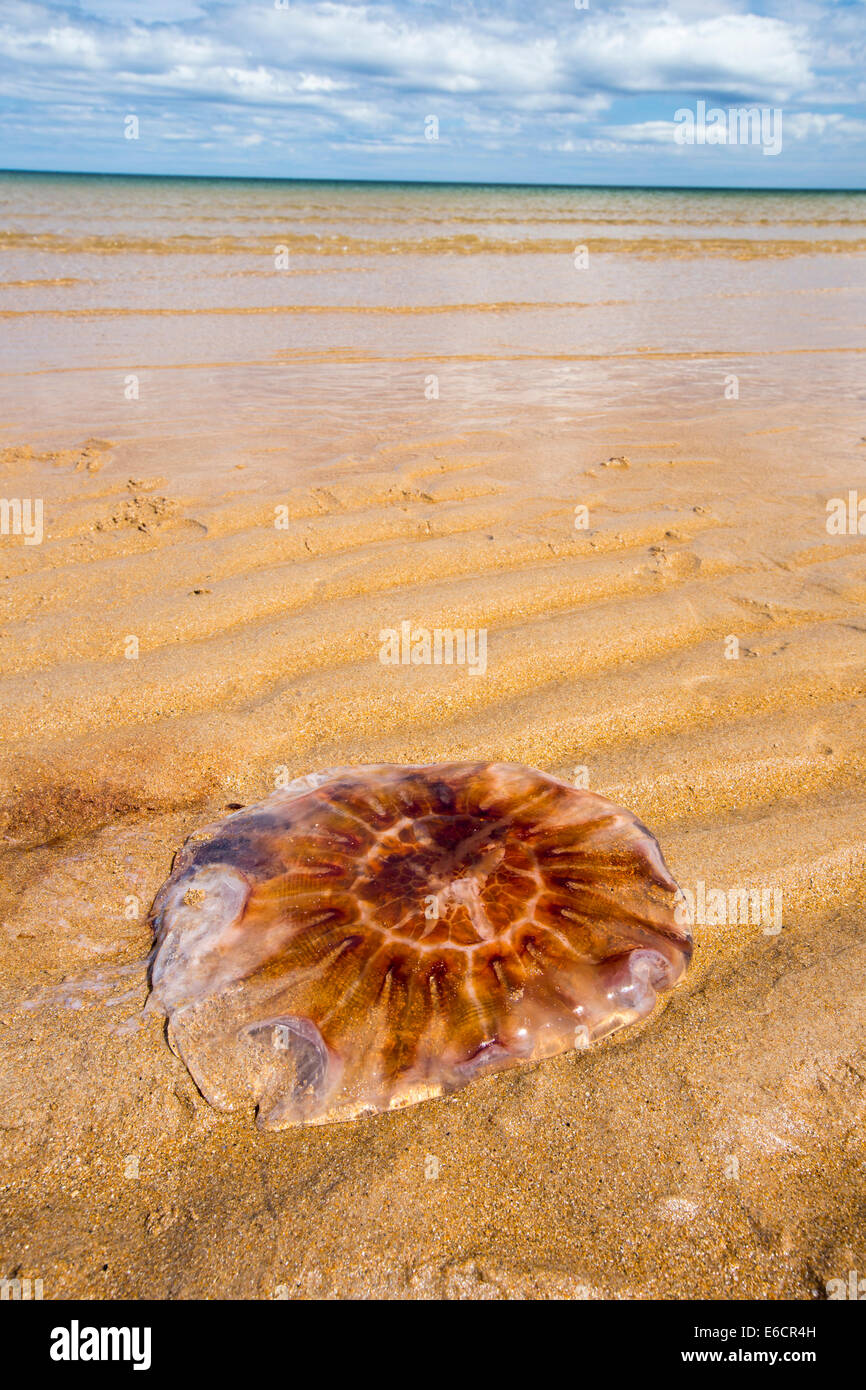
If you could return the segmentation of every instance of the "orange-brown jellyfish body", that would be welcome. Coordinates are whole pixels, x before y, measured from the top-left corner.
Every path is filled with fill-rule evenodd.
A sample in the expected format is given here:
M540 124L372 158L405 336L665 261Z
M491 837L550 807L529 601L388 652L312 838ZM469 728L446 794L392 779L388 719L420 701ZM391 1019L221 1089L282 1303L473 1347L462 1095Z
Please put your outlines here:
M501 762L417 766L388 765L339 769L309 777L191 836L151 909L156 943L151 972L152 1001L168 1015L170 1040L207 1100L222 1110L254 1105L263 1128L354 1119L453 1091L478 1076L588 1045L650 1014L658 995L680 980L691 954L690 935L675 913L677 891L655 839L635 816L606 799L531 769Z

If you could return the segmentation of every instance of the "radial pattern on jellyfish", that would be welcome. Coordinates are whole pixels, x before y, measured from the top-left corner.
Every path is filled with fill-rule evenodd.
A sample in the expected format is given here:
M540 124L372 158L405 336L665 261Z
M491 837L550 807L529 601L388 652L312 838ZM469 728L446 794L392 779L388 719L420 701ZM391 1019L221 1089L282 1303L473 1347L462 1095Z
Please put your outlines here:
M691 936L675 915L676 888L655 839L634 815L604 798L531 769L501 762L345 768L310 776L190 836L153 905L152 1001L168 1015L170 1040L207 1100L223 1110L256 1105L259 1126L276 1130L293 1124L338 1121L406 1105L458 1089L478 1076L588 1045L651 1012L658 995L678 982L691 957Z

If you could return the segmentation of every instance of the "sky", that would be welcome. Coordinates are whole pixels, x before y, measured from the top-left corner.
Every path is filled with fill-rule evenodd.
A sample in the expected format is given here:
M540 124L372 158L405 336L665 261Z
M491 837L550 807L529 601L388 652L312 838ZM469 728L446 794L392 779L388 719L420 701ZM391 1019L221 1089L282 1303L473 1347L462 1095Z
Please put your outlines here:
M86 0L66 5L3 1L0 17L0 168L59 171L486 182L771 187L866 187L866 0L750 0L712 5L705 0L618 4L613 0L407 0L352 4L296 0ZM764 124L752 140L732 140L731 108L762 108Z

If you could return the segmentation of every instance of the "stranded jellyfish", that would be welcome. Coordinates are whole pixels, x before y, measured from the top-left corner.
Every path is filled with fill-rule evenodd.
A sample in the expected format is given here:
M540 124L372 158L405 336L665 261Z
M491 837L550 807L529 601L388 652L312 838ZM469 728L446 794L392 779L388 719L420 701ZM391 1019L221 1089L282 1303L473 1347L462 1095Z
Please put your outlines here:
M168 1016L168 1035L208 1102L227 1111L254 1104L263 1129L347 1120L452 1092L481 1075L586 1046L649 1014L658 996L681 978L692 952L689 932L674 916L676 888L655 839L630 811L540 772L511 764L463 763L421 766L387 765L338 769L306 778L190 836L153 905L152 1001Z

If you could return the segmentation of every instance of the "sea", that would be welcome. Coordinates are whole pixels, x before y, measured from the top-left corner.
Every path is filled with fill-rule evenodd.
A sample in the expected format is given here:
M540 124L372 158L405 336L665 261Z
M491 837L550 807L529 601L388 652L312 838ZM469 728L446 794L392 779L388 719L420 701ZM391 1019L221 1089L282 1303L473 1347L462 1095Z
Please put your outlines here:
M0 174L0 426L5 444L60 445L90 437L146 441L200 458L244 458L275 445L333 456L359 431L368 436L526 424L541 430L618 411L699 416L744 396L769 407L814 410L862 397L866 274L866 192L780 191L296 181L15 173Z

